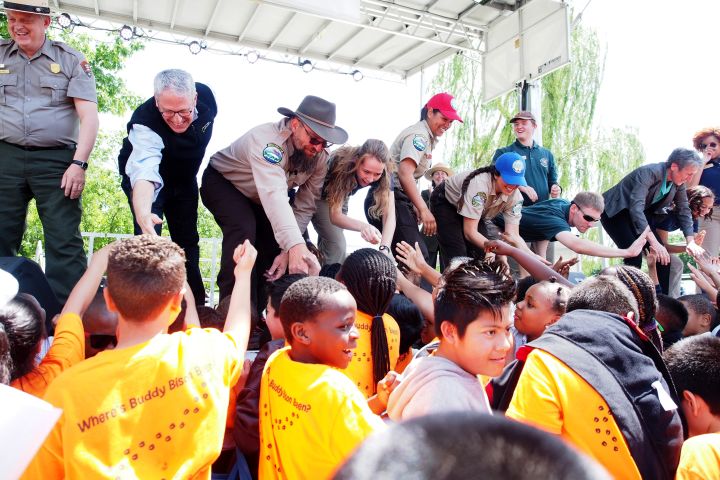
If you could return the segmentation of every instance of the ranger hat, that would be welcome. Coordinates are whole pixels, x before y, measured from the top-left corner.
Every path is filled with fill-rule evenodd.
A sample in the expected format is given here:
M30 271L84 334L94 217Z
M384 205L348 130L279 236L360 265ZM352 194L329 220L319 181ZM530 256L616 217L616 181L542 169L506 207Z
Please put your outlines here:
M440 162L430 168L424 175L427 180L432 180L432 175L437 171L443 171L449 176L455 175L453 169L448 165L444 163Z
M319 136L326 141L335 144L344 144L348 138L347 132L343 129L335 125L336 115L336 108L335 104L316 96L306 96L302 101L296 111L282 106L276 110L281 114L288 117L297 117L310 128Z
M5 10L11 10L29 13L49 15L51 13L49 5L49 0L16 0L12 1L4 1L3 6Z

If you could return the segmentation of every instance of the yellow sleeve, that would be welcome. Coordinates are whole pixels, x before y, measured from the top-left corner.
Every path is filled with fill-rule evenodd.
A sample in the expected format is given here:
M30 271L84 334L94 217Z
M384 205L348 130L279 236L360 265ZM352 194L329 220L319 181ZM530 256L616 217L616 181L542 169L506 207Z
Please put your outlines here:
M29 394L42 398L51 382L65 370L84 359L85 351L85 342L84 331L81 318L76 313L66 313L60 317L57 324L53 341L46 355L38 366L26 375L13 381L11 385Z
M689 438L683 445L679 465L676 474L675 480L707 480L720 478L720 433L706 434Z
M338 410L330 430L335 441L330 446L336 458L341 459L340 464L373 432L384 428L384 424L381 419L370 410L365 399L354 385L350 385L356 392L348 388L346 398L342 405Z
M530 424L557 435L561 434L563 423L563 419L557 386L550 370L540 355L543 352L533 351L528 356L508 409L506 413L507 417Z

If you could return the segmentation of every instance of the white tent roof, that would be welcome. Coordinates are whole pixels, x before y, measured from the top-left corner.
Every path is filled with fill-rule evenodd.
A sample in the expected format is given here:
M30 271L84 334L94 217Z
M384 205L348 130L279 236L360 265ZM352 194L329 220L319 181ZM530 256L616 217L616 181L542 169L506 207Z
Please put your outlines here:
M155 31L185 36L223 44L224 48L255 49L394 74L405 77L456 52L482 53L489 24L500 17L514 11L527 2L522 0L203 0L51 0L52 9L88 19L93 18ZM338 4L354 13L348 16L338 12Z

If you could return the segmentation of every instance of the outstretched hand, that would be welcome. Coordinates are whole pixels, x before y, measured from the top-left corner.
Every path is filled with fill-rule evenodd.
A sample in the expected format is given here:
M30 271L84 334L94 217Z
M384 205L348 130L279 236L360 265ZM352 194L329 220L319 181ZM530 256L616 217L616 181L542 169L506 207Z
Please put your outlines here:
M507 243L503 241L499 240L490 240L485 242L484 250L489 253L493 253L497 255L507 255L511 256L512 251L513 247Z
M418 274L422 274L422 266L426 263L418 242L415 243L415 247L404 241L400 241L396 246L397 253L396 257L398 261L403 264L411 271Z
M568 278L570 270L570 268L579 262L579 257L573 257L566 261L563 261L563 257L561 255L551 268L557 272L565 278Z

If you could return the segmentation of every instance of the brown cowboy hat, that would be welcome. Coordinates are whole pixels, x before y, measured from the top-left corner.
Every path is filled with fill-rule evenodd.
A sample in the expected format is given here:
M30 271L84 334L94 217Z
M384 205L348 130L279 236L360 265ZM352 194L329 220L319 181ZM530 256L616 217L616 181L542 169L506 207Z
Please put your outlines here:
M277 111L281 114L288 117L297 117L310 128L319 136L326 141L335 144L344 144L348 138L348 133L343 129L335 125L336 115L336 108L335 104L316 96L306 96L295 111L285 107L278 108Z

